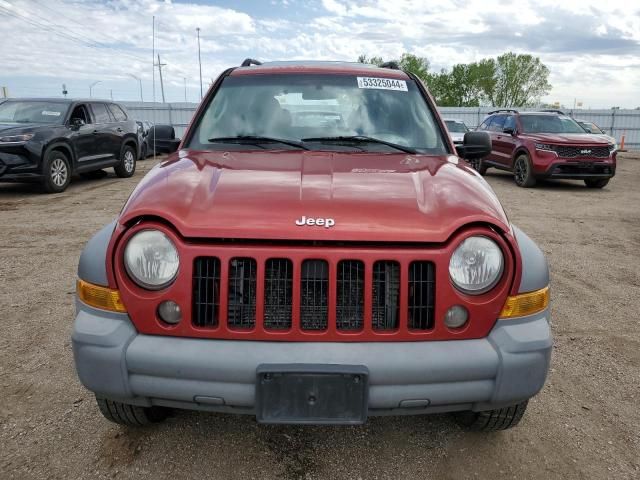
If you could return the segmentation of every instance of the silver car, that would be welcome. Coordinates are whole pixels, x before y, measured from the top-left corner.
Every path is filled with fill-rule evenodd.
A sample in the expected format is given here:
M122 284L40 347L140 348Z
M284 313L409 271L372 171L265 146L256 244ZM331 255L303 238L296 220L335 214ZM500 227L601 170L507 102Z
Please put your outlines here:
M598 126L594 123L586 120L581 120L577 119L576 122L581 126L590 134L596 135L603 138L607 139L611 144L613 144L616 151L618 147L617 140L613 137L607 134Z
M463 121L458 119L444 119L447 128L450 136L452 140L455 145L462 144L464 138L464 134L470 130Z

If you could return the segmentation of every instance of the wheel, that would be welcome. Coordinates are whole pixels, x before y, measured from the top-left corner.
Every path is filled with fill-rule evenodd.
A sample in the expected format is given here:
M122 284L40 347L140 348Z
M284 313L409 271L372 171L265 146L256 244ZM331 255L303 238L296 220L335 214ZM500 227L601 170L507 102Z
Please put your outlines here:
M609 183L609 179L607 178L605 179L586 179L584 180L585 184L588 188L594 188L600 189L604 187Z
M112 422L131 427L141 427L160 422L167 418L169 410L162 407L141 407L97 397L95 397L100 411L105 418Z
M131 177L135 173L136 165L136 153L133 147L126 145L122 148L121 157L119 164L114 167L115 172L118 177L125 178Z
M513 171L514 173L514 178L515 182L519 187L528 188L535 186L536 180L533 174L531 163L527 155L526 154L522 154L516 158Z
M488 170L488 166L485 165L482 159L478 158L479 159L471 159L468 161L473 169L477 171L483 176L485 175L487 170Z
M69 160L65 154L60 151L54 150L46 153L43 171L43 176L44 176L42 184L44 189L47 193L59 193L65 191L69 184L71 179L71 169Z
M522 418L526 410L528 401L511 406L493 410L477 412L470 411L460 412L453 415L458 424L469 430L487 432L505 430L516 426Z

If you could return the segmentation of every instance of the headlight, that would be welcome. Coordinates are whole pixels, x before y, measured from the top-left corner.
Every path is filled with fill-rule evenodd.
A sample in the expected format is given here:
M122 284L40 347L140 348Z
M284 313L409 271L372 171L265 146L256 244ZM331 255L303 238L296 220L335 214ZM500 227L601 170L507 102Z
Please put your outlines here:
M173 242L163 233L157 230L143 230L136 234L129 240L124 253L124 261L126 270L130 277L141 287L151 290L157 290L167 287L175 280L179 267L179 255Z
M28 134L16 135L0 137L0 143L14 143L25 142L31 139L34 135L34 133L30 133Z
M464 240L453 253L449 265L449 273L454 286L464 293L474 295L485 293L497 284L502 274L504 267L504 258L501 250L495 242L485 236L473 236Z
M547 144L539 143L535 143L535 148L539 150L554 151L556 151L555 150L554 146Z
M612 143L614 144L609 144L608 147L610 152L617 150L617 142Z

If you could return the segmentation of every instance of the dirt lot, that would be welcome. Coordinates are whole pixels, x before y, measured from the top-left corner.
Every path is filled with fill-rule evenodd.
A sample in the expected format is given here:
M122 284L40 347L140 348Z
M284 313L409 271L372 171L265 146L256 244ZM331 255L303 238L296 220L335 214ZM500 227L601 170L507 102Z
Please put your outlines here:
M102 419L91 395L79 385L73 369L70 336L73 317L75 271L81 249L92 234L116 215L136 183L153 163L152 159L139 164L137 176L126 181L115 178L75 182L64 195L42 195L36 187L0 184L0 306L2 329L0 345L0 479L83 478L262 478L309 479L430 478L605 479L640 478L640 261L640 157L620 156L618 176L602 191L587 190L581 183L555 182L530 190L518 189L508 175L490 172L487 178L497 192L512 219L542 246L551 264L553 327L556 342L551 375L543 391L532 402L521 426L511 431L488 435L464 433L446 416L394 418L372 418L365 427L259 427L251 417L181 412L162 424L146 430L126 430Z

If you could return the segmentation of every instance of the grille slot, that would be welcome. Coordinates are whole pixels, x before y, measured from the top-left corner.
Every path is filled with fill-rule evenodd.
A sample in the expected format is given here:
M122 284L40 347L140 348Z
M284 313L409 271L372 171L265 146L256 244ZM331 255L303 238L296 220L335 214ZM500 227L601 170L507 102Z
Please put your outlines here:
M193 285L193 313L192 320L194 325L200 327L217 327L219 322L220 262L218 258L212 257L197 257L194 262Z
M373 272L373 293L372 320L373 328L377 330L392 330L398 328L399 316L400 266L398 262L392 261L379 261L374 263Z
M228 285L228 326L235 328L253 328L255 325L256 307L256 260L249 258L234 258L229 262Z
M364 262L356 260L343 260L338 263L337 276L336 326L338 330L358 330L363 328L364 316Z
M301 296L300 303L300 312L301 326L303 330L326 330L328 322L328 263L323 260L306 260L302 263L300 292Z
M593 147L571 146L562 146L558 145L553 147L559 157L564 158L589 157L602 158L608 158L610 153L609 148L605 146Z
M267 329L287 329L291 328L292 322L292 306L293 266L291 260L285 259L268 259L265 266L264 291L264 327Z
M409 269L409 280L408 287L409 297L408 302L409 328L414 329L425 330L433 328L434 324L435 277L434 266L431 262L423 261L415 261L410 264Z

